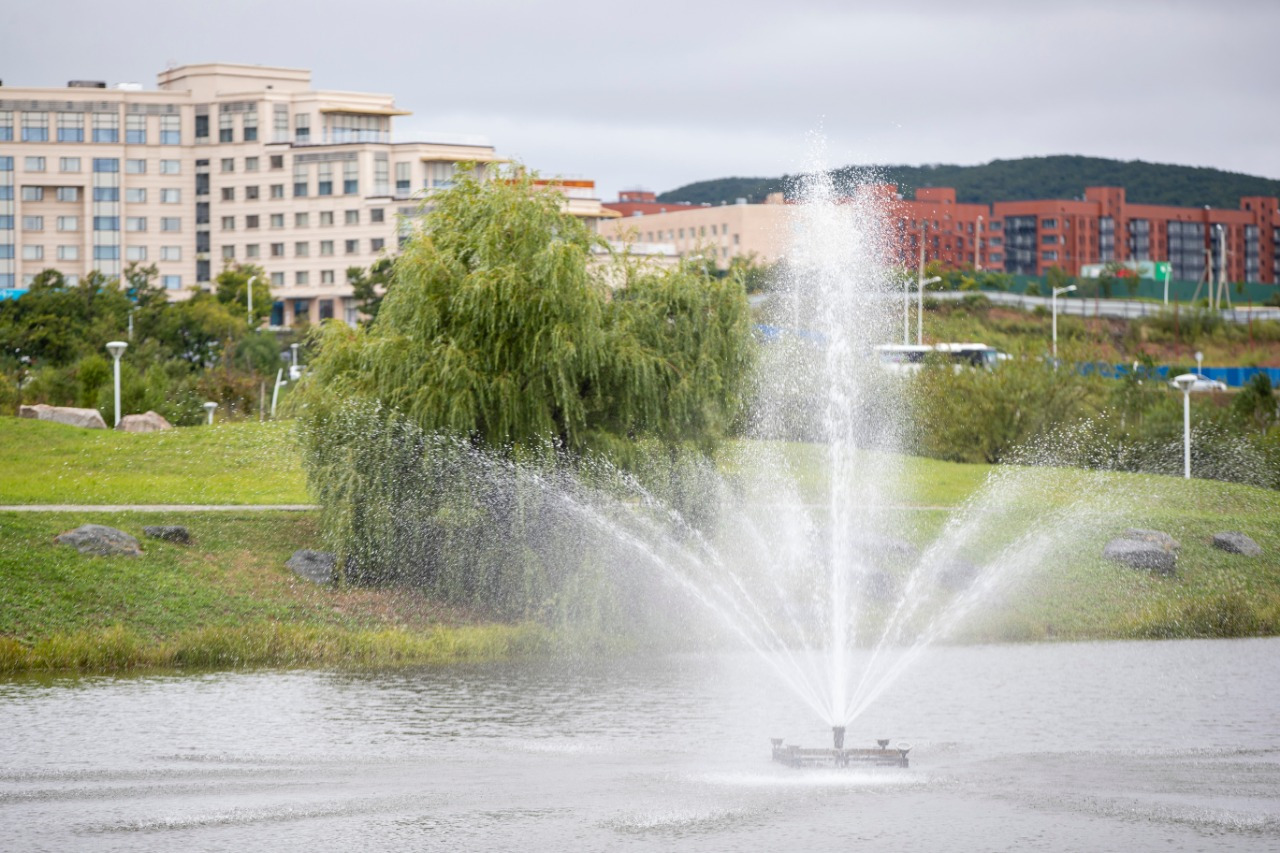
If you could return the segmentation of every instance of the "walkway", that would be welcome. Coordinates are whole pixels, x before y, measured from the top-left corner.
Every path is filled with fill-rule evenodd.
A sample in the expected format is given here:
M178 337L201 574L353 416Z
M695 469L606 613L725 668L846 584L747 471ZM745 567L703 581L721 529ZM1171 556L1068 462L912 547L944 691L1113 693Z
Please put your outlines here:
M27 504L23 505L0 505L0 512L235 512L239 511L252 512L265 512L280 511L293 512L319 510L320 505L304 504L248 504L244 505L170 504L125 504L103 505L71 504Z

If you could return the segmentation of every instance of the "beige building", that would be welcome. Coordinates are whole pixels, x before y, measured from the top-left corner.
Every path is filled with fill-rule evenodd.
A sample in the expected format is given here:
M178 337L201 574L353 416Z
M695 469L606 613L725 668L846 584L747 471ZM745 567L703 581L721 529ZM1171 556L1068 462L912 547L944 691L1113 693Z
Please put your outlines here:
M686 208L653 213L640 213L601 222L600 233L607 238L640 246L670 243L681 258L701 255L714 257L719 267L725 268L733 257L754 255L759 262L771 263L782 257L786 248L789 225L788 208L778 193L763 204L738 204Z
M396 246L432 192L450 186L459 163L472 162L481 169L500 160L490 145L392 141L392 118L405 115L390 95L313 90L307 70L227 64L176 67L160 74L157 91L126 83L111 89L99 82L73 81L64 88L0 88L0 289L25 288L39 271L53 267L76 279L94 269L115 277L131 260L158 266L161 284L177 299L208 286L227 262L249 262L262 266L270 277L276 301L271 323L290 326L296 319L356 318L345 269L369 264ZM592 220L609 214L581 183L566 194L574 213Z

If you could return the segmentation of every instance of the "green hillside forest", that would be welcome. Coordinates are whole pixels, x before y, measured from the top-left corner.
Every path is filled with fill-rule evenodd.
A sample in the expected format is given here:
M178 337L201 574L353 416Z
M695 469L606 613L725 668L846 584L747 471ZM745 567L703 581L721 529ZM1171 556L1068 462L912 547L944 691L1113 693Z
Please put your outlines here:
M1083 196L1085 186L1125 186L1129 202L1238 209L1240 197L1249 195L1280 196L1280 180L1229 172L1218 169L1068 155L996 160L976 166L936 164L923 165L847 166L837 170L841 177L855 181L868 179L896 183L902 190L904 198L913 198L917 187L955 187L960 203L975 203L1052 198L1069 199ZM790 192L793 175L774 177L730 177L692 183L659 195L661 201L717 204L734 202L738 197L760 203L770 192Z

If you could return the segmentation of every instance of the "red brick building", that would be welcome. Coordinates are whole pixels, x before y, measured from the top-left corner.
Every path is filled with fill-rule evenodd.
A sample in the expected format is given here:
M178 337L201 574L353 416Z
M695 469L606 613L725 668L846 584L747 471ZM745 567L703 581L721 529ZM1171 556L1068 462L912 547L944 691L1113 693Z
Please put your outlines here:
M1129 204L1122 187L1088 187L1082 200L1040 200L995 202L992 206L956 203L954 190L947 188L920 189L914 202L895 199L889 202L897 235L897 253L902 263L911 267L918 261L921 235L925 240L925 258L955 267L967 267L1041 276L1054 266L1076 276L1084 264L1133 261L1170 261L1174 280L1198 281L1208 272L1216 277L1220 258L1219 241L1225 242L1226 280L1271 283L1280 282L1280 201L1273 197L1242 197L1239 210Z

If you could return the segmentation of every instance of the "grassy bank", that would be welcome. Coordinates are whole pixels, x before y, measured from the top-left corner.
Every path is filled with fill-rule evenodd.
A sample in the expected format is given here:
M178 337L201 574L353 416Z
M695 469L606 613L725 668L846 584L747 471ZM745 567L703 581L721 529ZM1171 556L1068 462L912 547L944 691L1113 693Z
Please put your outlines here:
M0 504L166 504L253 504L306 503L308 499L290 422L264 423L244 422L180 428L165 432L130 434L107 430L90 430L30 419L0 417Z
M293 551L316 541L315 519L308 513L225 513L190 515L147 513L0 513L0 671L45 670L109 670L137 667L227 667L257 665L381 665L500 658L543 651L550 642L546 631L535 626L485 624L468 614L446 609L409 591L324 588L298 578L283 565ZM136 558L87 556L51 541L56 534L84 523L107 524L140 537L145 555ZM186 546L141 537L143 524L187 524L194 541Z

